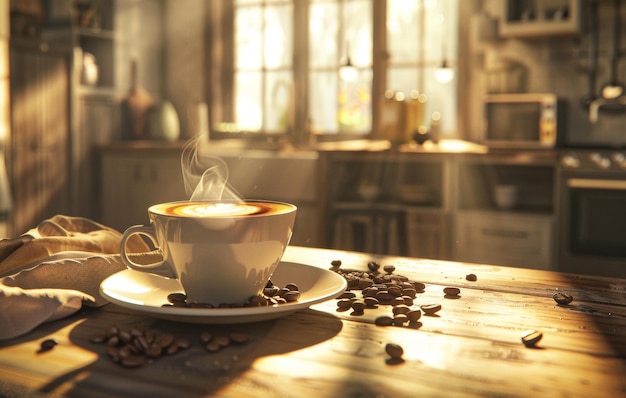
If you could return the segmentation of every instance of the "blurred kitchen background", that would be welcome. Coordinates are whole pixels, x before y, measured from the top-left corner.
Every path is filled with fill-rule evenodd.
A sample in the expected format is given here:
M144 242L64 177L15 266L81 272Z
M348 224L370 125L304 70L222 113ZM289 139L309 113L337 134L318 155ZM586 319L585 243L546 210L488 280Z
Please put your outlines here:
M293 201L300 208L292 244L546 269L626 276L626 188L623 183L626 171L626 103L621 82L625 80L621 0L0 0L0 165L0 212L4 236L16 236L56 213L89 217L120 230L147 221L146 206L161 201L186 199L180 169L180 149L188 139L201 136L202 150L223 159L230 167L230 182L244 197Z

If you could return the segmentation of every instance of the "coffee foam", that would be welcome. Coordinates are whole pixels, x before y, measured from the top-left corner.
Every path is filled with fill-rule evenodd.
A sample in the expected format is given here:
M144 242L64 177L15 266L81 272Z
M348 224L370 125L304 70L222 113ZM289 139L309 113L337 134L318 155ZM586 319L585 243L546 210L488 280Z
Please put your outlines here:
M261 215L278 214L285 213L293 208L287 204L271 202L253 202L249 201L243 202L208 202L179 202L159 204L151 207L150 211L157 214L181 217L202 218L237 217Z

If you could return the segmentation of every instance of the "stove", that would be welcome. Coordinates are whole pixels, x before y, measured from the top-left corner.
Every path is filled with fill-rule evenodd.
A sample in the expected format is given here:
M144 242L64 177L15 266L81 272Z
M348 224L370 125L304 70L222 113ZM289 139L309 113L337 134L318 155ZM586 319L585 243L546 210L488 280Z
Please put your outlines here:
M557 194L559 217L558 233L559 245L558 262L560 271L578 273L611 276L626 277L626 150L600 149L565 149L560 152L557 174L558 190Z

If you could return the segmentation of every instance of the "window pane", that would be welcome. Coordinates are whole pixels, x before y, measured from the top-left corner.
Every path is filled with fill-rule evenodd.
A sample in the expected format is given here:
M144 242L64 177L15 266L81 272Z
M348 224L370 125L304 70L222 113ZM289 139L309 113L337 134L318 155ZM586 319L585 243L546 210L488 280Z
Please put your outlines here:
M293 128L293 105L294 107L292 76L290 72L279 72L275 73L267 73L266 80L266 87L265 104L264 131L270 133L286 133L288 128Z
M387 0L387 31L390 60L387 72L387 89L404 92L406 98L414 89L427 96L424 125L429 126L432 112L439 112L441 116L441 128L444 134L456 131L456 93L457 83L455 78L449 82L439 82L435 76L435 70L442 65L444 58L456 76L456 64L458 24L458 0Z
M324 132L337 132L337 119L338 77L337 73L334 69L332 72L313 72L310 74L309 91L310 106L309 113L313 130Z
M262 101L262 74L259 72L241 72L236 74L235 79L235 122L240 130L249 131L259 131L262 126L262 111L261 107Z
M372 26L373 22L372 17L372 5L370 0L351 0L344 3L343 17L346 45L348 46L346 49L354 65L359 66L371 66L372 62L372 45L373 37Z
M312 68L323 67L336 67L339 59L339 51L337 47L337 40L339 29L339 10L337 2L329 3L315 3L311 5L309 12L309 53L310 65Z
M418 50L418 1L414 0L388 0L387 19L387 43L389 51L391 63L402 62L417 62Z
M237 9L235 23L235 56L236 68L259 69L262 65L263 58L261 52L263 48L262 43L262 17L261 8L257 7L244 7Z
M266 7L265 17L264 45L265 67L272 68L287 67L291 65L292 55L292 14L293 14L291 5Z

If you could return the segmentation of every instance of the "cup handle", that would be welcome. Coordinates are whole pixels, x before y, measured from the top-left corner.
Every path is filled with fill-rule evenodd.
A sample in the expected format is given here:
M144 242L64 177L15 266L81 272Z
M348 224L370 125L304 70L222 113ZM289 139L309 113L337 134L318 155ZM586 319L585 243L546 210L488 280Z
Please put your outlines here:
M158 243L156 240L154 229L152 225L137 225L128 228L123 234L121 239L120 248L121 260L128 268L133 270L152 273L171 278L176 278L176 274L170 264L164 260L164 261L148 264L141 264L134 262L128 257L128 253L126 251L126 243L129 238L134 235L143 235L150 239L155 246L158 247Z

